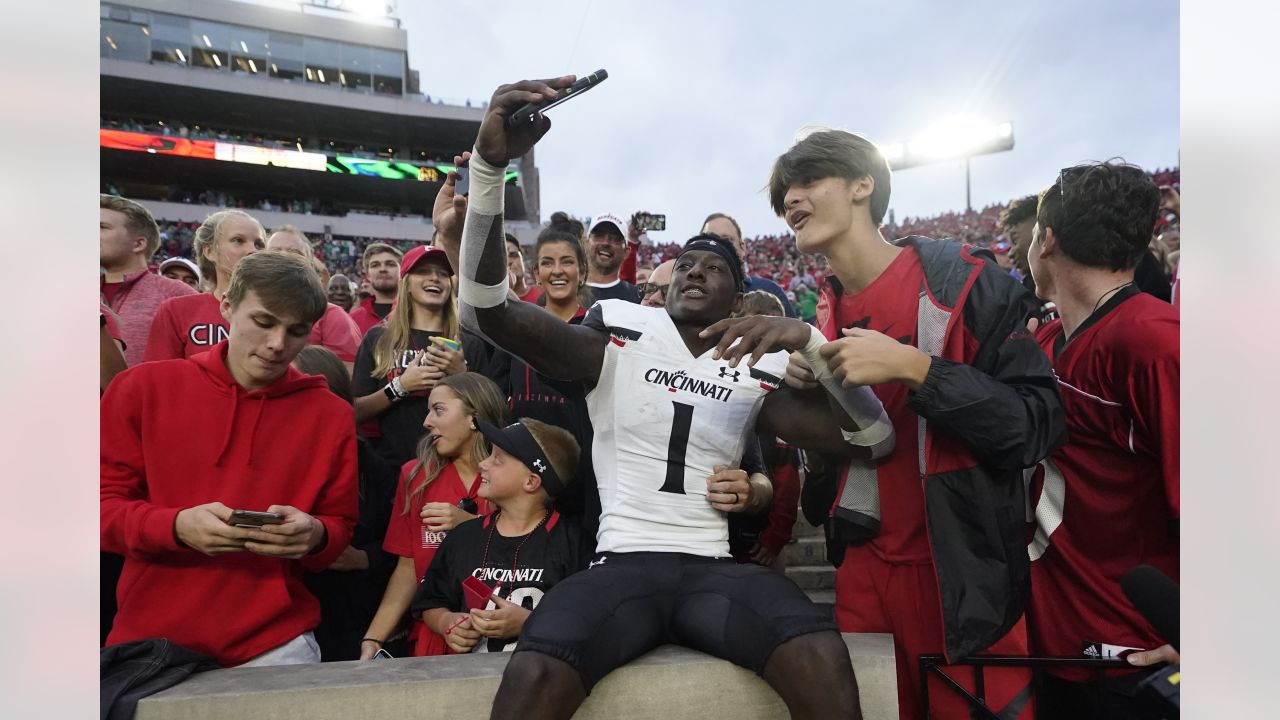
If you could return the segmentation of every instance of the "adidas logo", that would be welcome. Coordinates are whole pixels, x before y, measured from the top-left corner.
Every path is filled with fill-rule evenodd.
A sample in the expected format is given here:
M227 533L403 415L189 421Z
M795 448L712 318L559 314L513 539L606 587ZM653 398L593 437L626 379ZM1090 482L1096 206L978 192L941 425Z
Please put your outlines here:
M1088 657L1095 658L1101 657L1101 653L1096 645L1091 644L1085 647L1083 651L1083 654Z

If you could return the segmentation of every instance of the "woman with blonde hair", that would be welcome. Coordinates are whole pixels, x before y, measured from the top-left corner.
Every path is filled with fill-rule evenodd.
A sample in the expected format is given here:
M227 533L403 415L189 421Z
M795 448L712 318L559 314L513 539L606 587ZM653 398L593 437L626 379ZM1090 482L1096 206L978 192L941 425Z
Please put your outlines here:
M419 246L405 254L400 266L400 276L395 303L384 322L370 329L363 339L357 352L353 372L353 392L356 398L355 415L361 434L372 441L378 451L389 461L399 465L413 457L427 413L427 398L433 387L443 378L464 372L470 367L484 365L484 342L469 337L464 343L460 335L452 268L443 250L432 246Z
M209 292L172 298L160 305L151 326L144 361L184 358L206 351L227 338L228 323L221 313L220 304L236 265L244 258L265 248L266 232L259 221L241 210L227 209L210 214L195 232L193 248L202 278L211 288Z
M488 444L477 426L477 419L501 427L506 425L506 400L497 386L485 376L468 372L439 379L429 395L429 411L423 424L427 433L419 444L416 457L403 464L390 523L383 546L386 551L400 556L378 609L361 642L360 659L370 659L394 636L434 555L448 533L463 522L493 511L488 502L477 497L480 489L479 465L489 454ZM425 628L420 620L414 620L409 634L413 656L445 654L446 646L443 637Z

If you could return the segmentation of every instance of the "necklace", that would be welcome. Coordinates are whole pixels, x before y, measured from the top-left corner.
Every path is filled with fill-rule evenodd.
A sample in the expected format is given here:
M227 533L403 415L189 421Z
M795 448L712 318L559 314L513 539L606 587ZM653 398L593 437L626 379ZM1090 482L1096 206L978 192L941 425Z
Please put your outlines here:
M1126 287L1134 284L1134 281L1131 280L1116 287L1102 294L1091 310L1090 317L1096 311L1106 297Z
M517 546L514 555L511 570L512 581L509 585L514 586L514 580L515 572L518 566L518 558L520 550L536 532L540 528L547 522L552 512L548 510L534 528L526 534ZM497 521L501 512L500 508L491 515L489 531L487 536L480 566L482 568L486 568L490 545L497 528ZM515 587L510 587L507 592L508 600Z

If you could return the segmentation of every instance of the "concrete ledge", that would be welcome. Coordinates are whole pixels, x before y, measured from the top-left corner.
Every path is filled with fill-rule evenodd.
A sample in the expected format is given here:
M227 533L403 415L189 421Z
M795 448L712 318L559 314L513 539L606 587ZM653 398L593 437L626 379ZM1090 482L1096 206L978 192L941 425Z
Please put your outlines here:
M354 718L414 718L422 720L462 720L487 718L509 653L437 658L406 658L384 661L219 670L196 675L185 683L139 702L134 720L199 720L228 719L282 720L295 717L310 720L350 720ZM576 720L631 718L643 720L726 717L742 720L789 717L782 700L755 674L726 662L685 648L667 644L605 677L575 716ZM862 709L866 720L897 720L898 712L894 650L890 634L844 634L860 687Z

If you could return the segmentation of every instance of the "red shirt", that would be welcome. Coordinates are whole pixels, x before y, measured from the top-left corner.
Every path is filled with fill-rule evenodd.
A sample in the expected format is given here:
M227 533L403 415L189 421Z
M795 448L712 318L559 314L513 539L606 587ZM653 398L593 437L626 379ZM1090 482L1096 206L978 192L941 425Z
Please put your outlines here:
M415 579L421 581L437 551L448 533L429 530L421 518L422 507L427 503L440 502L456 505L464 497L474 497L479 487L479 474L474 477L470 491L463 484L454 464L448 464L414 501L406 514L406 487L421 482L421 471L411 480L409 474L419 462L416 458L404 463L397 488L391 518L382 547L387 551L414 560ZM420 620L416 620L411 637L416 636L414 656L445 655L446 646L442 637L427 629ZM494 510L487 501L477 499L480 514L484 515Z
M374 308L374 296L369 296L358 302L349 313L356 324L362 337L372 328L380 324L384 318L378 316Z
M143 363L116 376L101 399L100 528L102 549L126 557L117 591L119 609L107 643L164 637L230 665L241 664L312 629L320 622L320 605L303 584L304 571L317 572L330 566L350 542L357 517L357 454L352 407L331 393L323 378L304 375L292 367L269 387L248 393L236 383L225 363L226 344L187 360ZM244 551L209 557L178 542L173 531L179 510L216 501L233 508L262 511L273 505L291 505L319 519L327 533L326 545L296 561Z
M128 366L134 366L146 359L146 349L152 325L159 308L166 300L177 297L196 296L197 292L184 283L157 275L144 269L125 276L121 283L107 283L100 281L101 294L105 302L118 316L123 340L126 344L125 357ZM173 359L181 356L172 354Z
M108 305L114 302L116 296L124 285L123 281L112 283L102 282L100 289L102 295Z
M1125 572L1140 564L1150 564L1177 580L1179 549L1175 526L1179 515L1179 320L1176 308L1131 286L1115 296L1064 342L1061 320L1050 322L1037 332L1037 339L1052 361L1058 379L1069 431L1069 442L1037 467L1030 497L1036 508L1036 532L1030 548L1032 563L1032 598L1028 626L1035 655L1080 657L1106 651L1099 645L1153 649L1164 644L1123 595L1119 583Z
M532 303L536 303L543 293L540 287L536 285L529 288L525 295L521 296L520 299L525 302Z
M924 492L918 464L918 416L907 404L907 387L899 382L874 386L873 391L882 403L896 433L895 451L878 462L877 471L881 510L881 531L870 543L872 550L887 562L932 563L925 521ZM924 273L917 253L911 246L903 249L881 275L859 293L841 295L835 309L835 328L857 327L877 331L915 347L919 291L924 281Z
M161 304L152 323L143 360L148 361L186 358L205 351L228 338L228 324L221 314L219 301L212 293L206 292L182 297L172 298Z
M352 317L335 304L327 303L325 312L313 326L307 344L322 346L332 351L344 362L354 362L363 334Z

